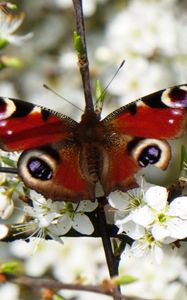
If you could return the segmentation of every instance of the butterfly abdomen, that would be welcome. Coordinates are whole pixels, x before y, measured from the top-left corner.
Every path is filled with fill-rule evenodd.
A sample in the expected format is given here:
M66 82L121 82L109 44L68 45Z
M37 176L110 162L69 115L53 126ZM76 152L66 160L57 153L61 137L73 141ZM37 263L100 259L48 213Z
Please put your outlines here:
M95 183L99 180L100 166L100 157L99 152L97 148L97 147L92 146L94 147L90 147L89 151L87 153L87 158L86 156L88 171L88 173L93 182Z
M100 179L101 161L101 155L99 147L95 143L85 144L81 152L80 159L80 165L83 172L82 172L88 181L94 184Z

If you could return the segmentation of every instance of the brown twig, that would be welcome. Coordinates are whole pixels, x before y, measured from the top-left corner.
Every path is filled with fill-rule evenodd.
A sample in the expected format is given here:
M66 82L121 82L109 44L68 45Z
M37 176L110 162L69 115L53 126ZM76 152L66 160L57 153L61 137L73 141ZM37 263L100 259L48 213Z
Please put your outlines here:
M87 55L86 39L85 34L85 30L83 14L82 5L82 1L80 0L73 0L74 7L76 19L76 27L77 32L80 36L84 50L84 55L82 55L78 57L79 61L79 66L82 79L83 86L86 106L85 111L85 112L89 113L94 111L94 108L92 98L90 82L89 63Z
M7 167L0 167L0 173L5 173L14 174L18 174L18 169L17 168Z
M106 258L108 268L110 276L111 277L117 276L118 275L119 257L115 257L113 252L109 234L107 228L107 224L104 209L102 205L99 205L97 211L98 222L101 236ZM120 287L116 287L115 291L116 293L117 294L113 293L114 300L123 299L119 297L120 293Z
M73 290L86 292L90 292L103 295L114 296L115 294L115 299L118 300L122 299L125 300L144 300L141 298L137 297L125 296L115 290L114 290L109 285L108 290L105 285L90 285L72 284L64 283L53 280L54 279L36 278L28 276L20 276L10 275L4 274L7 280L15 283L20 285L21 286L36 289L40 289L44 288L51 289L55 290L57 292L60 290Z
M102 239L103 245L105 252L107 262L109 270L110 276L113 277L118 275L119 256L118 258L114 256L111 244L110 237L107 224L104 210L102 206L99 206L97 210L97 215L100 233L100 235ZM117 235L116 236L117 238Z

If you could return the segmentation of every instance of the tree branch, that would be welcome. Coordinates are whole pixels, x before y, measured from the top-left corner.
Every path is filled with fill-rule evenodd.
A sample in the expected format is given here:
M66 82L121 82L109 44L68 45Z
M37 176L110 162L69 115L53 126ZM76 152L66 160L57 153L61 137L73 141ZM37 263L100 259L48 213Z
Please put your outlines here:
M84 91L85 101L86 105L85 112L89 113L94 111L94 108L92 98L91 90L90 81L89 64L87 54L87 50L85 32L84 22L82 6L82 1L80 0L73 0L74 8L75 11L77 32L80 36L84 50L84 55L78 56L79 62L80 73L81 73L83 87Z
M124 296L122 295L114 289L112 287L112 283L107 286L103 284L104 285L90 285L72 284L64 283L56 281L52 279L39 278L35 278L30 276L18 276L10 274L0 273L4 276L4 280L10 281L24 287L28 287L35 290L45 288L54 290L57 292L60 290L73 290L87 292L91 292L104 295L113 296L115 295L115 299L118 300L122 299L125 300L142 300L144 299L138 297Z
M0 173L5 173L14 174L18 174L18 169L17 168L7 167L0 167Z
M110 276L110 277L114 277L118 275L118 269L120 258L115 256L114 255L111 243L110 236L108 231L106 219L104 209L102 203L103 201L105 204L106 200L105 197L101 197L103 198L97 199L101 201L99 207L98 205L97 212L98 224L101 236L104 249L107 263ZM118 285L115 290L118 296L116 297L115 293L114 296L113 294L114 300L121 299L123 298L119 298L120 292L120 288Z

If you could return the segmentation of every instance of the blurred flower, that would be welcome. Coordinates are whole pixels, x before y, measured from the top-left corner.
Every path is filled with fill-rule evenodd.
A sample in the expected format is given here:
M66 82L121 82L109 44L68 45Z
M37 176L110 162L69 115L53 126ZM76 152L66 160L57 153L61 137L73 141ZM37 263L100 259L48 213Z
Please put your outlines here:
M20 290L19 286L13 283L7 282L9 283L4 283L4 284L0 286L0 298L6 300L18 300L20 299L19 295L20 297Z
M24 18L24 14L21 14L17 16L11 15L13 14L5 13L4 11L0 10L0 45L6 44L7 42L18 45L21 45L22 42L32 37L32 33L29 33L23 36L19 36L14 34L15 31L19 28L22 23Z
M85 16L87 17L91 16L95 13L97 5L101 3L101 4L106 2L108 0L94 0L90 1L83 1L83 11ZM65 9L72 7L72 1L70 0L55 0L56 4L57 5L62 8Z
M4 220L8 219L11 215L13 213L14 207L14 203L12 199L13 190L7 188L1 187L0 188L0 218Z
M0 224L0 240L4 238L8 235L9 230L7 226L3 224Z
M185 259L176 252L169 250L171 251L165 251L162 261L162 264L155 264L152 259L151 254L141 258L132 257L124 253L121 257L119 268L119 273L121 276L126 275L132 276L137 278L137 281L127 285L121 286L122 293L127 296L139 297L140 296L145 299L149 299L178 300L185 300L187 291L185 285L181 278L181 274L185 273L187 270L185 262Z
M169 3L168 1L142 1L132 0L124 9L111 20L108 26L107 37L108 43L113 50L117 53L125 53L130 52L133 56L133 53L140 53L146 56L151 56L158 50L168 55L172 55L176 54L179 46L179 40L182 40L184 36L184 32L179 32L179 23L176 17L176 13L173 2ZM141 18L146 15L146 18ZM167 9L167 15L165 12ZM186 26L185 22L183 25Z

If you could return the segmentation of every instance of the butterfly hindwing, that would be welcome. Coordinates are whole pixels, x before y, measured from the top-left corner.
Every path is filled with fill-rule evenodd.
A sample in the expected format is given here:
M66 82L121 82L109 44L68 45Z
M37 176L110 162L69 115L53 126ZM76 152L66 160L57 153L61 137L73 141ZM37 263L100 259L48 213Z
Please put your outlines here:
M86 179L83 175L80 163L80 147L76 143L69 145L67 140L61 145L50 146L24 151L21 155L18 162L19 173L25 184L31 188L42 194L47 198L50 198L54 200L60 200L77 202L83 199L94 199L94 185L86 180Z

